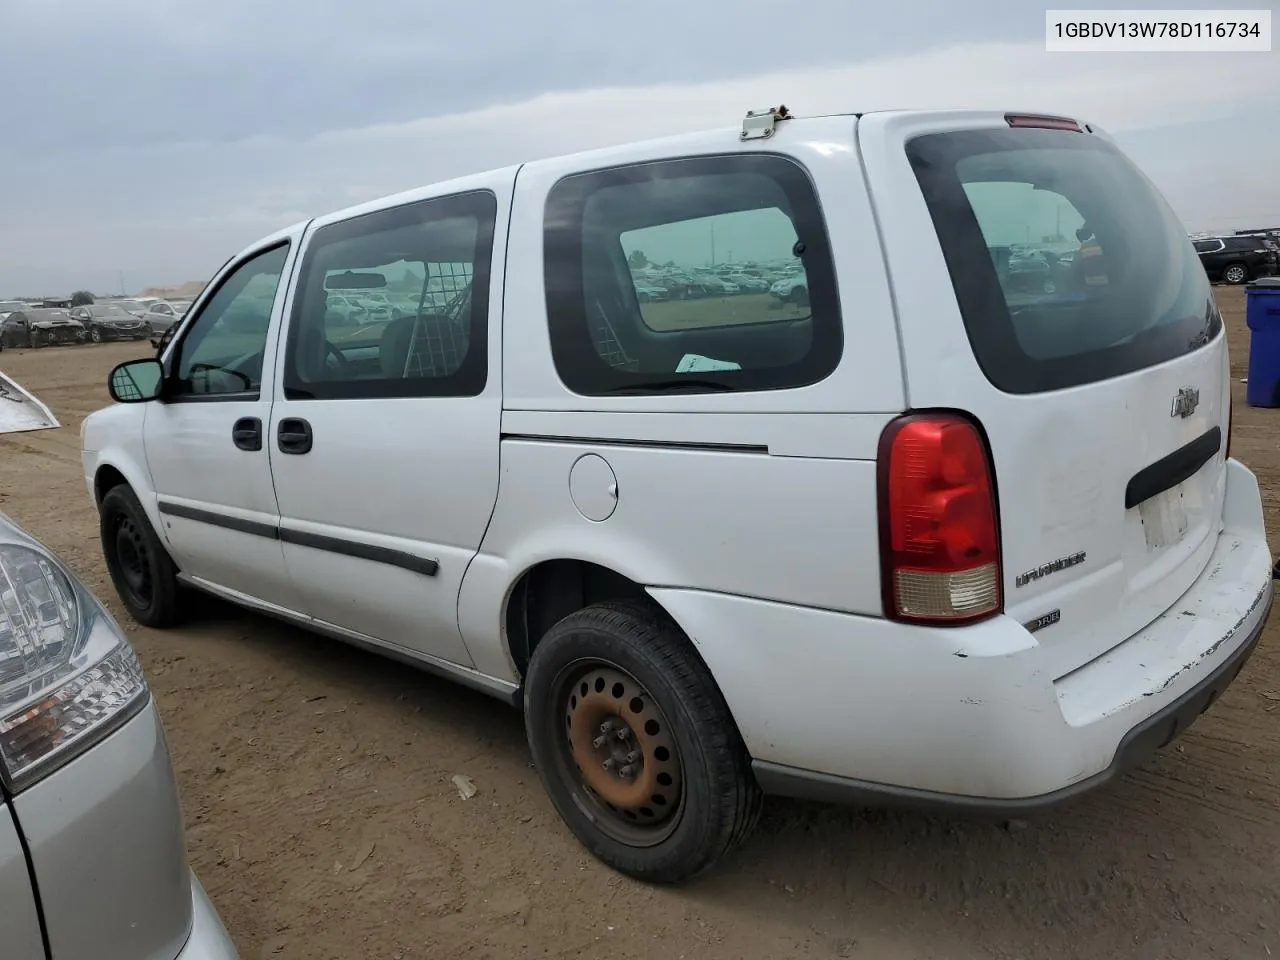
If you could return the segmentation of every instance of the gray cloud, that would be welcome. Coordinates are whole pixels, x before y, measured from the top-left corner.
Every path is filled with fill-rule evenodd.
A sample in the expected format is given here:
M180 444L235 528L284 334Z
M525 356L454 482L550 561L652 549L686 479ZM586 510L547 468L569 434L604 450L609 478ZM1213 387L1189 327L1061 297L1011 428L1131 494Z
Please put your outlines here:
M8 0L2 16L29 40L8 56L32 57L25 73L41 78L24 96L0 99L0 125L22 132L19 148L0 150L0 294L118 288L122 270L127 288L205 277L236 249L290 222L381 195L468 172L634 139L737 123L746 108L783 101L807 114L886 107L986 106L1057 111L1086 117L1117 132L1193 227L1229 226L1242 216L1280 216L1280 196L1266 159L1280 153L1280 123L1242 114L1230 118L1223 90L1269 90L1278 72L1276 54L1146 56L1045 54L1042 11L991 0L963 4L907 0L887 12L860 12L843 0L816 0L797 14L766 0L681 6L665 0L619 9L550 0L537 8L369 2L359 8L333 0L205 5L185 0L119 0L114 4Z
M503 2L443 3L406 0L275 0L271 4L229 0L121 0L107 5L94 0L7 0L8 37L30 37L34 42L5 45L10 75L39 78L39 95L0 102L2 129L23 128L35 148L72 147L78 142L135 143L157 140L229 140L270 131L297 138L333 129L434 116L529 98L540 93L625 84L687 83L841 63L916 50L935 43L1037 36L1042 30L1042 12L1008 0L904 0L880 11L842 0L809 0L801 6L779 0L697 3L669 0L617 5L581 0L542 0L534 5ZM50 70L49 41L55 42L61 69Z

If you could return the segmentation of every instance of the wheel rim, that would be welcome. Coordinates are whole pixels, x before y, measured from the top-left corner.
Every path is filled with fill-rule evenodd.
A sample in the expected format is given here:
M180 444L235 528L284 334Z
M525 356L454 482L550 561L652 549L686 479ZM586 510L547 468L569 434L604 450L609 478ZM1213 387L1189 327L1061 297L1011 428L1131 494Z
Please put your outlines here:
M1227 269L1226 276L1229 282L1238 283L1243 280L1245 273L1244 268L1237 266L1232 266Z
M553 689L556 755L562 778L569 787L574 800L602 832L618 842L635 847L651 847L667 839L679 825L683 811L683 768L673 726L642 684L619 666L601 661L580 661L562 670Z
M101 342L102 336L101 332L95 327L90 334L91 339L95 342Z
M149 550L141 531L133 520L122 516L117 523L114 541L115 556L123 584L133 600L140 606L149 605L152 594L152 584L150 571Z

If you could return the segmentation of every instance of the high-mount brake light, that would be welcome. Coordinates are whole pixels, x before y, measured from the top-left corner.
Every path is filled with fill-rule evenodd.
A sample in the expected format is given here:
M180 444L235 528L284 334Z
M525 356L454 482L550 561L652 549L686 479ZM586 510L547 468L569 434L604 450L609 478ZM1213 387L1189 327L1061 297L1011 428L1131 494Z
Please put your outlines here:
M1082 128L1078 122L1069 118L1039 115L1007 114L1006 121L1010 127L1039 128L1083 132Z
M1002 610L1002 571L996 497L992 466L984 437L970 420L953 412L910 413L891 422L882 433L878 454L878 479L883 603L886 617L895 621L948 625L971 623L992 616Z

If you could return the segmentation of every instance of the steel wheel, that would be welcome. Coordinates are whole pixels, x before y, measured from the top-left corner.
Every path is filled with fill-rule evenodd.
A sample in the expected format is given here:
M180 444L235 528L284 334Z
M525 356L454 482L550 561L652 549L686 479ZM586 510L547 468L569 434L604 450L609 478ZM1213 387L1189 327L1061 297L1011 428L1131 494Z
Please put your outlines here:
M536 769L559 815L588 850L611 867L646 882L676 883L705 871L747 836L758 815L760 793L750 768L750 759L721 693L687 637L663 611L644 601L602 601L566 615L544 633L530 657L523 698L527 733Z
M642 684L620 667L599 661L584 661L569 665L556 679L554 702L560 705L563 727L558 762L575 801L594 820L598 828L617 841L633 847L650 847L668 838L679 824L683 808L683 771L672 725Z
M178 615L178 592L177 569L149 522L145 511L128 484L119 484L106 492L99 507L100 518L99 531L103 554L110 577L123 604L137 621L149 627L164 627L176 622Z
M113 545L123 584L139 606L150 605L153 594L149 546L142 532L130 517L120 516L117 521Z

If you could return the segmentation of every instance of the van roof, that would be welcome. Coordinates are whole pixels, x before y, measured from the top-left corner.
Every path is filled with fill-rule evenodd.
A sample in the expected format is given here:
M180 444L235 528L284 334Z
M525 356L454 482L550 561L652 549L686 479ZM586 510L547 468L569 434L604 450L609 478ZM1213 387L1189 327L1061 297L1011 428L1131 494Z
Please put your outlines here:
M473 189L474 181L501 176L513 176L521 167L548 164L561 164L570 159L580 161L584 168L608 166L616 160L626 159L639 147L648 147L656 151L679 153L690 148L705 146L709 140L721 138L736 145L740 140L741 125L709 128L661 137L641 139L472 172L442 181L430 181L418 186L342 208L319 212L314 216L297 222L255 243L255 247L283 238L318 218L341 219L413 201L429 186L433 192L448 192L452 185L460 190ZM783 124L838 117L860 118L864 116L907 115L950 116L959 119L981 119L1003 117L1009 114L1065 117L1052 111L944 108L940 109L886 109L807 115L788 114ZM1077 121L1084 127L1085 121L1076 117Z

